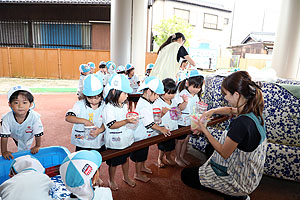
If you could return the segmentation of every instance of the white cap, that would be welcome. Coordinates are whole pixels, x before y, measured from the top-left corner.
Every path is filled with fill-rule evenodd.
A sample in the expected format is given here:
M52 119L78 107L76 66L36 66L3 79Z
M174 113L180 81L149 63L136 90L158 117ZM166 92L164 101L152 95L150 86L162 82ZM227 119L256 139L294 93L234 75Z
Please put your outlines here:
M103 90L103 88L102 77L96 74L90 74L84 79L83 86L83 94L86 96L95 96L100 94Z
M30 155L24 155L26 156L21 156L17 158L12 161L11 167L17 174L23 171L30 170L36 171L44 174L45 170L41 163L34 157Z
M17 86L15 86L10 89L7 94L8 98L8 102L12 94L18 91L23 90L29 92L31 95L32 93L29 88L19 85Z
M153 76L150 76L149 78L148 76L138 89L137 91L139 92L143 90L143 89L147 89L148 88L152 90L154 92L158 94L162 94L166 93L164 91L164 87L161 81L157 78Z

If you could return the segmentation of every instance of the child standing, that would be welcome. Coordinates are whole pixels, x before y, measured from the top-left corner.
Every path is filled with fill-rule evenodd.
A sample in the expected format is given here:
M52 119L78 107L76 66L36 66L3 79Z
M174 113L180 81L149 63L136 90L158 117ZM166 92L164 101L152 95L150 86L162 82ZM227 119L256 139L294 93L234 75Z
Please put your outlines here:
M77 93L78 99L81 100L83 99L82 91L83 89L83 81L88 74L90 74L90 72L91 68L87 65L86 64L82 64L79 66L79 70L81 74L80 75L78 86Z
M95 72L95 64L92 62L88 62L87 64L90 68L90 74L94 74Z
M104 76L103 81L103 85L105 86L107 85L110 78L115 72L116 66L112 61L108 61L106 64L107 70L107 74Z
M73 123L74 125L72 130L71 143L75 145L76 147L75 151L84 150L89 150L94 149L101 152L105 149L103 134L100 135L105 129L102 123L102 118L101 116L103 108L102 99L102 93L103 89L102 80L100 76L91 74L84 79L83 99L75 103L72 109L69 110L66 114L65 120L68 122ZM86 134L87 126L96 126L90 132L91 137Z
M43 126L38 113L32 110L34 106L34 98L31 92L28 88L21 86L16 86L11 88L8 92L8 97L9 105L12 110L3 116L2 120L2 124L0 133L1 141L1 150L2 156L6 159L14 158L11 152L7 150L8 137L12 137L18 147L18 151L30 149L33 142L33 138L35 138L36 144L35 146L31 148L31 152L33 155L39 151L41 144L41 137L43 134Z
M138 78L139 77L135 75L135 67L133 65L129 64L127 64L126 67L126 74L128 78L129 82L130 80L130 85L133 90L132 94L133 93L136 93L138 88L140 84L140 82Z
M125 67L122 65L121 65L117 67L116 70L117 74L125 74Z
M95 73L103 77L107 74L107 70L106 63L103 61L102 60L99 64L99 71L98 71Z
M106 87L109 87L105 101L106 105L103 111L103 117L106 127L105 142L107 149L123 149L131 145L134 141L133 130L126 127L126 124L131 123L136 123L136 119L129 119L125 117L128 111L126 102L127 98L127 94L132 92L132 89L128 80L125 75L121 74L114 74ZM124 154L126 155L119 156L106 161L109 167L108 169L109 173L109 185L112 190L118 190L118 186L115 181L115 177L116 169L118 165L122 165L123 177L123 181L129 185L129 186L134 187L136 183L128 177L129 165L129 154Z
M138 91L142 91L143 93L139 100L135 111L139 114L140 119L138 126L134 132L134 138L135 142L138 141L149 138L158 134L153 131L156 130L167 136L171 135L170 134L169 130L164 127L158 126L154 121L153 112L153 108L152 103L160 96L158 95L164 94L164 87L161 81L155 77L151 76L146 78L145 82L139 87ZM131 160L135 162L136 168L136 172L134 178L137 180L144 182L148 182L150 179L141 172L152 173L151 169L150 169L145 166L145 162L147 159L149 147L147 147L142 149L132 152L130 156Z
M188 61L186 59L182 59L182 57L180 61L180 66L179 70L176 75L176 81L179 82L179 78L184 74L188 74L187 73L186 69L188 65Z
M160 97L154 102L153 106L154 108L158 108L162 110L162 124L159 125L167 127L170 131L178 129L178 125L177 120L172 120L168 111L172 108L177 107L177 103L172 99L175 97L176 91L176 85L174 80L170 78L165 78L162 82L164 86L164 94L160 95ZM171 153L175 148L175 139L172 139L167 141L159 143L158 144L159 153L158 158L158 167L164 167L163 159L164 155L166 155L166 159L165 157L166 162L170 165L176 165L175 161L171 158Z
M149 77L150 74L154 66L154 64L153 63L149 63L146 68L145 76L146 77L144 78Z
M178 120L178 128L188 126L191 124L190 120L190 116L193 112L195 108L196 104L196 103L200 101L200 97L202 90L202 86L204 81L204 77L196 70L192 70L189 75L189 78L180 82L178 89L178 92L175 98L176 98L176 102L180 103L179 104L178 108L179 107L182 113L182 117ZM184 167L190 163L184 159L184 155L186 151L188 140L189 142L189 136L185 135L177 137L176 140L176 147L175 145L176 156L175 160L178 165L182 167Z

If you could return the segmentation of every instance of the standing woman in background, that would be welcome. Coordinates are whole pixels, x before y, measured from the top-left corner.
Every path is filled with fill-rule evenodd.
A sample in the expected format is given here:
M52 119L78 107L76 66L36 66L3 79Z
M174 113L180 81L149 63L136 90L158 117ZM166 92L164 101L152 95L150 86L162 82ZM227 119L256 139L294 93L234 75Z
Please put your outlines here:
M162 80L166 78L171 78L175 80L176 80L176 74L178 71L180 66L179 62L180 58L182 58L186 60L193 66L195 66L195 62L189 57L188 53L183 45L185 42L185 38L183 34L179 32L177 32L169 37L160 47L157 53L158 55L156 62L152 71L151 72L150 76L154 76Z

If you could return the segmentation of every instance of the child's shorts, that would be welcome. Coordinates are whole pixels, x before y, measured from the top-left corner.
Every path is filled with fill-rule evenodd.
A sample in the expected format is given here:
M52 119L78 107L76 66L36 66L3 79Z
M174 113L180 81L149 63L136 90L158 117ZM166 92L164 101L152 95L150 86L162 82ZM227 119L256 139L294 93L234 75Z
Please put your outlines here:
M127 159L130 155L130 153L123 155L107 160L106 163L108 166L113 167L124 164L125 162L126 164Z
M102 145L101 148L97 149L93 148L87 148L76 146L75 150L76 152L82 150L95 150L99 152L100 153L106 150L106 149L105 145Z
M187 136L189 134L193 132L191 131L187 132L187 133L176 138L174 139L180 140L184 140ZM185 126L178 125L178 129L180 128L187 127Z
M147 147L142 149L132 152L131 151L130 158L133 162L143 162L147 160L148 153L149 149L149 147Z
M175 139L170 139L170 140L158 143L157 146L158 144L158 149L165 152L173 151L175 148Z

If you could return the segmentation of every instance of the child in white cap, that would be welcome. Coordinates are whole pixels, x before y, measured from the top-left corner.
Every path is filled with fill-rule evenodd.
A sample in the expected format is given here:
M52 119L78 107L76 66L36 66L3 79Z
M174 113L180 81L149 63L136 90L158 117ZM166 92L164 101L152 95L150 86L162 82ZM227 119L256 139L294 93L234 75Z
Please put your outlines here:
M90 68L90 74L94 74L95 72L95 64L92 62L88 62L87 64Z
M159 126L166 126L171 131L178 129L178 124L176 119L171 119L170 113L168 111L173 108L177 107L177 103L174 99L177 90L176 85L174 80L170 78L165 78L167 79L162 80L162 82L164 86L164 94L160 95L160 97L154 102L153 106L154 108L158 108L161 110L162 122ZM175 148L175 139L170 140L158 143L159 154L158 157L158 167L164 167L163 158L165 154L166 156L165 161L170 165L174 165L176 164L174 160L171 156L171 152L176 149Z
M1 151L3 158L8 159L13 158L11 152L7 150L7 146L8 138L12 137L18 147L18 151L27 150L31 149L31 153L34 154L38 152L40 148L41 144L41 137L43 134L43 126L38 113L32 110L34 106L34 98L30 90L23 86L16 86L11 88L8 92L8 100L11 111L5 114L2 118L2 125L0 130L1 144ZM33 142L34 138L35 138L36 143L34 147L30 148Z
M153 63L149 63L146 68L145 77L145 78L149 77L149 76L151 72L154 67L154 64Z
M133 91L132 93L136 93L138 88L140 84L140 83L139 79L137 75L135 75L135 67L131 64L127 64L126 67L126 73L128 80L129 78L131 89L132 87Z
M103 77L107 74L107 71L106 62L102 61L99 63L99 71L98 71L95 73Z
M153 102L160 96L158 95L164 94L164 87L161 81L155 77L151 76L146 78L145 82L141 84L137 91L142 91L143 95L139 98L135 112L139 114L140 118L138 126L134 132L134 138L135 142L138 141L149 138L158 134L153 130L156 130L168 137L170 134L169 130L164 127L160 127L154 122L153 111ZM135 162L136 168L136 172L134 178L137 180L144 182L148 182L150 179L141 172L152 173L151 169L150 169L145 166L145 162L147 159L149 147L147 147L142 149L132 152L130 156L131 160Z
M60 167L60 174L65 185L68 191L77 197L73 198L69 198L65 199L97 200L112 200L112 194L109 188L95 186L96 183L99 177L99 169L102 162L102 158L99 152L92 150L90 151L84 150L75 152L68 155L63 161Z
M82 64L79 66L80 76L78 84L77 95L79 100L83 99L82 93L83 87L83 81L88 74L90 74L90 70L91 70L90 66L86 64Z
M113 61L108 61L107 63L106 61L107 73L104 77L103 80L103 85L105 86L107 85L109 80L111 77L115 72L116 67L115 63L111 62Z
M125 74L125 67L122 65L121 65L117 67L116 70L117 74Z
M178 102L178 106L181 110L182 116L178 121L178 128L189 126L191 125L190 117L193 113L195 111L196 103L200 101L200 100L204 78L197 70L192 70L189 74L188 78L180 82L178 86L178 92L175 97L175 101ZM184 159L184 155L186 151L187 147L187 144L189 140L189 136L188 135L184 135L176 138L176 147L175 145L176 156L175 160L177 164L181 167L186 167L184 166L189 165L188 161Z
M75 146L75 151L84 150L96 150L99 152L106 150L105 145L104 138L104 134L105 128L102 122L102 111L104 106L102 95L103 87L102 82L102 78L95 74L89 74L84 80L83 99L75 103L72 109L67 111L65 119L66 121L74 124L72 129L71 142ZM98 184L102 184L102 180L100 179L100 183Z
M10 178L0 185L0 197L4 200L50 200L49 192L51 188L54 184L48 176L44 174L45 170L44 168L38 160L32 156L28 155L22 156L14 159L11 165L9 174Z
M131 123L137 123L136 119L126 117L128 112L128 108L126 103L128 94L132 92L129 81L124 74L114 74L111 78L108 86L106 86L106 90L107 96L105 97L105 101L106 105L103 111L103 116L106 127L105 142L107 149L124 149L131 145L134 141L133 130L126 127L126 124ZM123 181L129 185L129 186L134 187L136 183L128 177L129 165L129 154L125 154L106 161L109 167L109 185L112 190L118 190L118 186L115 180L115 175L117 166L122 165L123 177Z
M187 74L187 70L186 70L188 65L188 61L186 59L182 59L182 57L179 62L180 63L180 67L179 70L176 75L176 80L178 83L179 78L183 76L181 75L185 75Z

